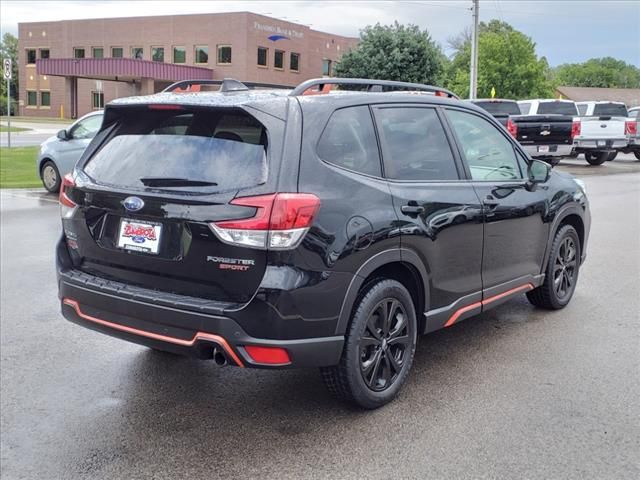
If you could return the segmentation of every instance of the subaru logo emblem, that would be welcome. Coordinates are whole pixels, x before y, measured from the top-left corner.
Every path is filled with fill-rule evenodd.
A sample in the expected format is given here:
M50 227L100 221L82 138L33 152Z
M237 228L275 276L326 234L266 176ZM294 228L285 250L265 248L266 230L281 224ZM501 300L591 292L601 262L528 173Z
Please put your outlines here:
M123 205L127 211L137 211L141 210L144 206L144 202L141 198L133 196L129 197L128 197L123 201Z

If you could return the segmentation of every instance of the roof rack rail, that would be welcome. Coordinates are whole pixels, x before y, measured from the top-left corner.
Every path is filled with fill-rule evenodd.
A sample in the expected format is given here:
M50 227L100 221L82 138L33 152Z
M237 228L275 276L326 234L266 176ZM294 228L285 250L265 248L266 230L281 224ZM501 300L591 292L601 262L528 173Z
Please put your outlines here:
M460 98L449 90L443 88L423 84L406 82L383 80L368 79L348 78L317 78L305 81L294 88L289 95L294 96L302 95L308 90L316 86L322 91L326 85L353 85L366 86L368 92L383 92L386 86L388 89L401 89L423 91L433 93L438 96L443 96L456 99Z
M202 86L213 85L220 85L219 92L245 91L251 89L261 88L280 89L290 89L293 87L284 85L254 82L243 82L230 78L226 78L223 80L184 80L173 83L164 89L163 92L172 92L176 91L191 92L200 92Z

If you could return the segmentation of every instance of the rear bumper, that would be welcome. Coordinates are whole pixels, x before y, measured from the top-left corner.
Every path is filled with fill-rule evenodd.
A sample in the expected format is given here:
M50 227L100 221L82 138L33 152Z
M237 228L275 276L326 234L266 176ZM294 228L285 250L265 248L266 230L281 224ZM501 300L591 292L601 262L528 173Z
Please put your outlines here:
M232 318L182 310L105 293L68 282L62 275L59 279L59 292L62 314L67 320L90 329L138 344L183 355L206 359L212 357L214 347L223 352L229 364L243 367L266 368L285 368L330 366L339 363L345 337L340 336L293 340L260 339L249 336ZM254 362L245 350L245 346L277 347L286 349L291 360L288 364L267 365Z
M576 149L593 150L603 150L618 149L623 148L627 146L628 142L627 138L612 138L590 139L583 139L577 138L574 142L574 146Z
M522 145L523 149L533 158L546 157L562 157L570 155L573 147L573 145L543 145L549 148L549 152L539 152L538 147L542 145Z

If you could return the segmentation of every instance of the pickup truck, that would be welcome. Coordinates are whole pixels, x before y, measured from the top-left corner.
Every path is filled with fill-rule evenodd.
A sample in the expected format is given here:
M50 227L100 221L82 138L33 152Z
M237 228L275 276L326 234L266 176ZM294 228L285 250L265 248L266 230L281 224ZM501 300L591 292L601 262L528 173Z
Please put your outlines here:
M485 110L489 113L505 127L507 127L509 117L513 115L520 115L521 113L518 104L515 100L497 99L475 99L470 102Z
M631 131L635 133L636 127L635 122L630 118L625 104L620 102L600 101L576 102L581 122L581 131L574 139L574 149L577 154L584 153L586 161L593 165L599 165L608 160L613 160L618 152L627 148Z
M580 132L580 123L577 117L578 111L574 102L566 100L544 99L517 101L522 115L512 115L507 122L507 129L511 134L523 147L531 157L540 159L552 165L559 163L561 157L570 156L573 146L573 140Z
M628 112L630 120L627 124L626 131L628 138L628 143L627 147L621 150L624 153L633 153L636 158L640 161L640 106L636 107L628 108ZM634 129L633 122L635 122L635 127Z

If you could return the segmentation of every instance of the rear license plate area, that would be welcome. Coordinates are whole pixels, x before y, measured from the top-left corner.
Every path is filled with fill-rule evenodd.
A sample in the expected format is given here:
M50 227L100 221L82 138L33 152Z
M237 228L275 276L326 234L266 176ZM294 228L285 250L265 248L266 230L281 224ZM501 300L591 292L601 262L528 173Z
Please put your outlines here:
M120 219L117 241L117 247L124 250L132 251L155 255L159 254L160 239L162 232L162 224L153 222L142 221L125 218Z
M551 150L550 149L548 145L540 145L542 146L538 146L538 152L541 153L547 153Z

